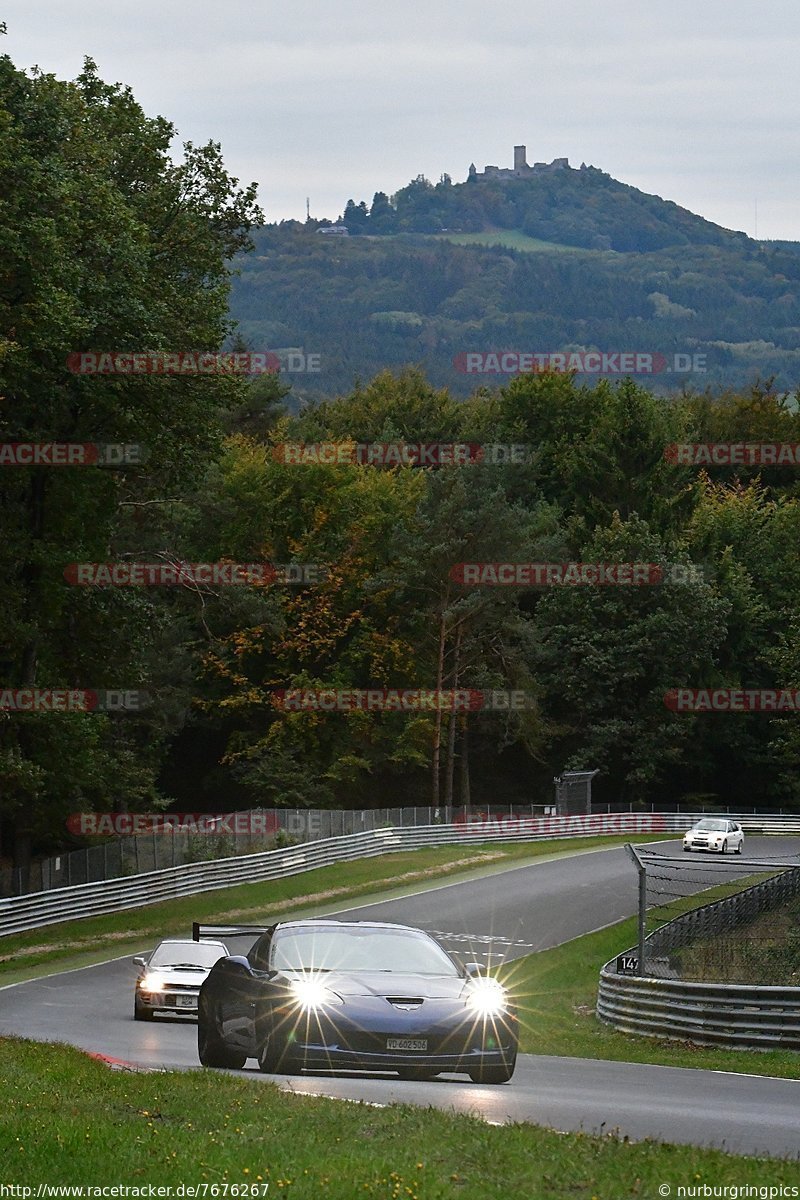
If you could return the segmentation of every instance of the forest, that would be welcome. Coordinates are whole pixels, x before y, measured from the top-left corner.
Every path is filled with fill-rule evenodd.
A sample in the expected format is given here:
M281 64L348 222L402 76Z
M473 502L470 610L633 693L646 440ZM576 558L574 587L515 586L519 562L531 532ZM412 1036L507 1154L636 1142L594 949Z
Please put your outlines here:
M335 288L320 287L319 262L372 246L358 263L365 307L382 288L381 311L452 309L450 320L468 319L486 276L509 298L546 279L579 320L625 324L630 285L608 268L606 291L586 301L577 260L435 244L406 251L391 237L324 246L321 235L265 227L253 188L230 178L217 145L186 146L180 163L170 160L171 125L145 115L128 89L103 83L90 61L74 83L23 74L1 58L0 181L9 200L0 212L0 235L7 250L0 276L0 419L3 443L137 446L144 452L99 462L2 468L2 689L90 689L144 693L148 703L119 711L0 711L0 851L6 861L74 843L65 822L76 811L228 810L261 806L357 807L435 802L550 802L553 776L566 769L597 769L596 798L648 804L681 799L751 806L800 808L798 714L678 711L667 701L676 688L799 688L800 612L796 583L800 504L796 464L689 463L673 447L698 443L800 443L797 399L767 376L738 391L678 388L660 395L633 379L587 381L551 370L448 388L409 357L362 353L358 321ZM343 354L355 380L338 394L308 403L287 373L88 373L70 370L71 357L86 352L173 354L254 345L240 299L250 270L263 273L288 307L302 289L306 306L284 327L294 344L317 350L308 311L332 330L356 330ZM456 689L524 694L526 704L501 708L330 711L280 703L288 691ZM650 564L653 586L470 585L464 564ZM425 463L357 453L300 461L287 446L522 447L523 453L439 452ZM771 289L780 264L787 311L798 305L793 252L748 249L737 261L748 287ZM172 585L79 583L81 564L170 564ZM668 285L671 304L711 304L719 283L697 259L696 279ZM206 579L184 577L180 564L228 564ZM721 277L735 252L722 242L713 248ZM310 244L286 267L286 239ZM701 250L690 240L682 249L684 267ZM273 565L243 577L233 564ZM735 300L726 319L744 324Z

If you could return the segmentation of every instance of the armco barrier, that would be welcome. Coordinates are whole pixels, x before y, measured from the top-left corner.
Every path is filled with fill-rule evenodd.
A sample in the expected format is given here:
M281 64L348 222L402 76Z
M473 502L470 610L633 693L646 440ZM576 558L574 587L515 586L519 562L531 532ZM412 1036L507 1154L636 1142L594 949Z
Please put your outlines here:
M247 883L283 878L319 867L393 852L439 845L530 840L549 840L609 834L628 835L666 831L668 818L660 814L621 813L522 819L442 825L384 828L346 836L314 841L284 849L175 867L129 877L72 886L0 900L0 936L37 928L48 924L121 911L184 896Z
M290 848L173 867L129 876L0 899L0 937L53 923L124 910L174 898L244 883L280 878L319 867L393 851L474 842L555 840L573 837L681 832L694 822L698 814L620 813L563 816L486 818L466 819L449 825L399 826L307 842ZM751 815L733 817L753 832L800 833L800 818L763 817Z
M596 1011L599 1018L621 1031L654 1037L692 1041L699 1044L747 1047L800 1049L800 988L754 985L700 983L616 975L612 961L602 969Z
M392 826L423 827L435 824L475 824L489 828L517 826L524 835L546 826L552 806L497 804L466 810L460 807L405 807L354 810L262 809L230 813L199 832L198 821L209 820L208 815L163 813L158 815L169 827L133 832L140 818L147 827L147 814L89 814L100 819L99 827L91 823L81 834L81 820L69 830L74 836L88 836L92 827L103 840L89 842L82 847L17 867L0 869L0 899L152 872L196 862L251 855L266 849L272 838L285 838L283 844L328 839ZM800 832L800 817L778 814L734 815L750 832ZM667 805L664 830L678 831L705 813L688 812ZM616 802L595 808L593 815L655 811L652 805L647 810ZM130 834L106 840L114 831L114 819L129 822ZM566 812L582 818L584 814L571 809ZM108 828L101 825L108 818Z

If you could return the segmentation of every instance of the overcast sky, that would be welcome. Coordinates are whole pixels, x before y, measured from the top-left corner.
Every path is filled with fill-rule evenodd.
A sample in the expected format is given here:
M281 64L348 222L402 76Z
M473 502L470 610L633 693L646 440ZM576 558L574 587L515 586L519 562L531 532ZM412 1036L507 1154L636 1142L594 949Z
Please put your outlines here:
M511 165L513 144L526 143L529 162L567 156L574 167L585 161L636 187L672 200L729 228L755 233L764 238L800 238L800 103L800 5L794 0L420 0L393 3L249 0L4 0L5 47L15 63L74 79L86 54L94 58L104 79L128 83L147 113L172 119L182 140L220 140L229 169L243 181L257 180L267 219L304 218L307 195L313 217L337 217L349 197L370 202L376 189L392 193L420 173L436 181L444 171L463 181L469 163Z

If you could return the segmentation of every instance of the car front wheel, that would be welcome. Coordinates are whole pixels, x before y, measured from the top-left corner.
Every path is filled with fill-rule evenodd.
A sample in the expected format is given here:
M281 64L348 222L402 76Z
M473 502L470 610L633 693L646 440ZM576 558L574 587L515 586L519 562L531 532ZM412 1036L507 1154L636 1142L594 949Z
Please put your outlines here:
M298 1074L300 1069L296 1062L292 1062L289 1058L286 1036L281 1036L274 1030L269 1010L265 1009L261 1014L256 1024L258 1052L257 1058L260 1071L267 1074Z
M134 1020L141 1021L153 1021L155 1015L153 1010L144 1005L135 996L134 1007Z
M472 1082L482 1084L503 1084L509 1082L514 1073L516 1062L517 1052L515 1048L510 1058L501 1065L477 1066L469 1070L469 1076Z
M722 844L721 851L723 855L727 853L727 849L728 845L727 839L724 839Z
M239 1069L243 1067L246 1061L246 1055L228 1048L218 1034L208 1005L201 1003L198 1013L198 1055L201 1064L206 1067L217 1068Z

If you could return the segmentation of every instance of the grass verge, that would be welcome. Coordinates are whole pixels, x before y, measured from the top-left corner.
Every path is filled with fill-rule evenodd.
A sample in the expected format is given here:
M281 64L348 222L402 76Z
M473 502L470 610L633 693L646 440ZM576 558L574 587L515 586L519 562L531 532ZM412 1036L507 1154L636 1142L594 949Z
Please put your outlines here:
M614 1138L558 1133L527 1124L492 1127L475 1118L410 1106L377 1107L287 1094L266 1081L251 1081L212 1071L141 1074L116 1073L73 1049L0 1038L0 1085L5 1099L0 1116L0 1148L4 1182L36 1187L39 1183L83 1185L228 1185L228 1197L254 1185L261 1196L289 1196L298 1200L352 1200L359 1196L403 1200L510 1200L610 1200L657 1197L660 1184L777 1185L796 1175L797 1165L650 1142L624 1144Z
M521 1049L526 1053L647 1063L679 1067L690 1067L800 1079L800 1054L786 1050L738 1050L697 1046L692 1043L624 1034L599 1021L595 1015L600 965L636 943L637 923L633 917L605 929L515 961L502 972L504 979L520 997Z
M440 880L501 869L509 865L623 844L626 838L610 837L517 843L485 843L406 851L317 869L278 880L226 888L109 915L57 924L0 939L0 985L14 983L54 970L86 965L135 951L166 936L186 936L193 921L258 923L291 915L321 915L341 907L343 902L356 897L364 902L434 885ZM661 834L636 840L657 840Z

